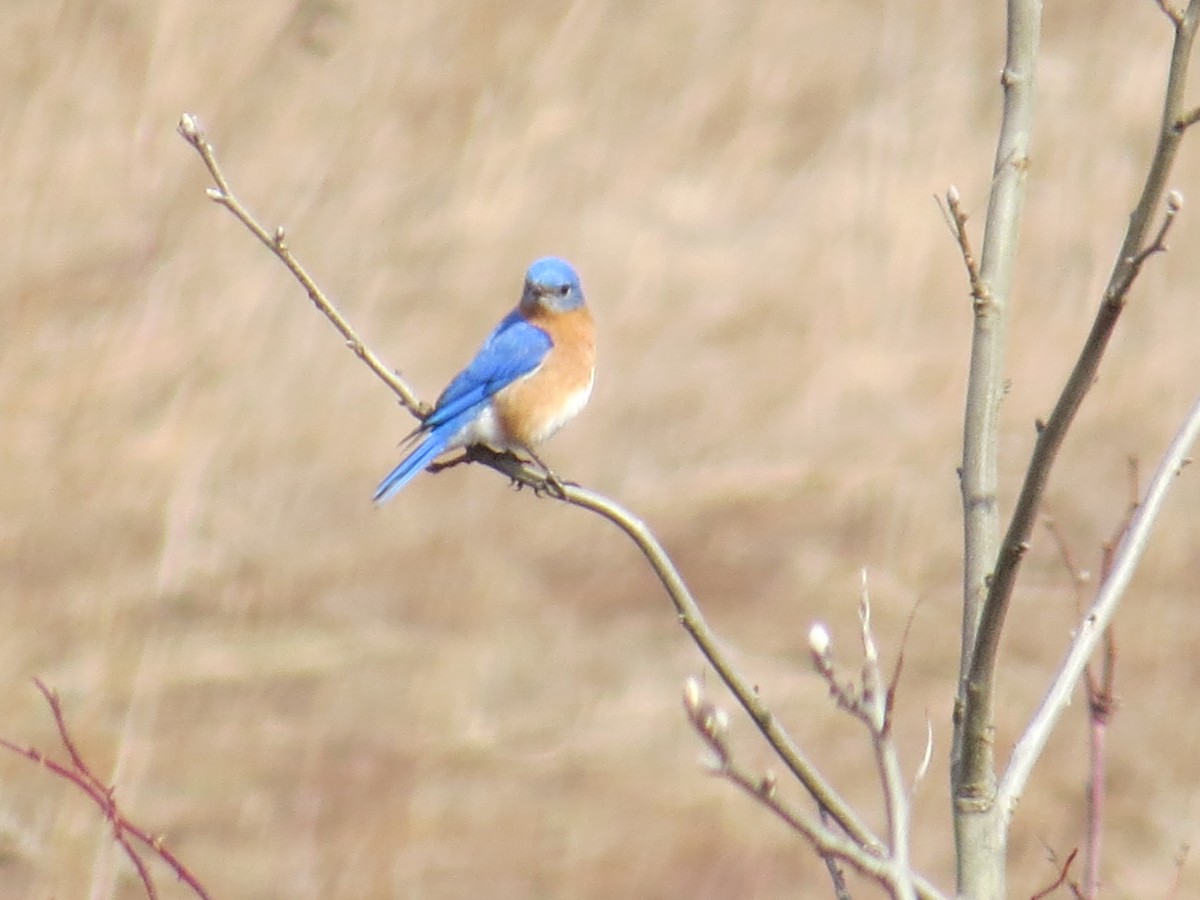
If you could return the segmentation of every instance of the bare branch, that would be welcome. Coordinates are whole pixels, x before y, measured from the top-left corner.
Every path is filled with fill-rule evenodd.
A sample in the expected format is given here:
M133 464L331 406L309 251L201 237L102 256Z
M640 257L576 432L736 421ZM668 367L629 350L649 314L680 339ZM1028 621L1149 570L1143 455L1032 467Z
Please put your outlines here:
M84 762L65 721L61 708L59 695L38 678L33 678L34 684L47 702L52 712L61 742L68 755L75 770L91 789L111 800L112 789L93 774Z
M754 722L775 752L821 807L827 809L843 831L863 847L874 852L880 851L882 845L808 759L762 701L756 687L734 665L724 652L678 570L654 535L642 521L608 498L576 485L565 485L565 501L598 514L607 519L623 531L643 553L671 599L681 624Z
M903 669L906 649L912 628L920 601L918 600L909 612L901 638L895 664L887 686L887 710L890 715L894 702L895 694L898 688Z
M816 623L810 628L809 640L813 661L818 673L827 684L831 696L840 708L870 727L869 711L861 688L839 674L834 666L828 631L822 623Z
M995 409L984 402L993 395L974 385L977 379L994 388L1000 377L995 354L991 355L992 366L977 362L974 344L964 451L963 480L967 568L965 585L964 662L958 699L952 769L957 808L955 817L961 893L982 894L983 881L971 871L987 865L981 857L997 855L990 849L1003 824L994 820L995 765L992 732L996 660L1002 630L1020 563L1027 548L1047 481L1064 438L1095 378L1099 365L1138 271L1157 241L1146 242L1183 134L1176 126L1183 115L1182 103L1192 47L1200 17L1200 0L1191 0L1183 16L1172 16L1175 34L1157 146L1092 329L1052 413L1039 434L1009 526L997 555L992 550L990 525L995 508ZM1027 772L1010 764L1009 773L1023 773L1011 781L1000 815L1007 821L1015 794L1019 794ZM1035 19L1036 1L1010 0L1010 28L1014 8ZM994 870L986 877L989 894L1003 882ZM989 848L978 856L964 855L971 846ZM988 273L985 233L984 278ZM983 456L972 463L972 453ZM1165 235L1168 222L1158 232Z
M862 584L859 612L864 659L863 674L863 695L884 801L891 856L895 865L897 881L894 885L894 896L901 899L915 897L911 876L909 833L911 812L907 790L892 731L891 712L893 687L886 686L882 673L876 645L871 626L871 609L866 569L862 573Z
M829 874L834 892L835 900L853 900L846 882L845 875L838 860L830 855L820 855ZM831 821L827 811L819 808L819 815L821 823L828 827Z
M1200 398L1197 398L1179 431L1170 444L1150 485L1146 498L1132 518L1114 557L1112 570L1099 590L1093 604L1081 620L1064 660L1040 706L1014 748L1006 771L998 787L996 801L1006 820L1010 819L1034 765L1059 718L1069 702L1073 687L1104 634L1145 548L1174 479L1187 461L1187 454L1200 433Z
M1071 580L1075 601L1076 612L1080 613L1084 607L1084 589L1090 580L1089 573L1078 566L1075 561L1074 554L1055 519L1047 516L1042 520L1054 540L1061 560Z
M75 785L94 802L112 825L114 839L121 846L134 868L148 898L155 900L158 896L145 861L131 841L130 837L151 850L170 867L178 879L202 900L210 900L210 896L195 875L170 851L165 847L161 838L151 834L130 821L118 805L113 788L104 783L84 760L69 730L58 695L37 678L33 681L49 706L62 742L70 760L70 766L55 761L36 749L19 745L5 737L0 737L0 746L40 765L59 777Z
M1107 787L1107 737L1109 724L1116 709L1114 688L1117 656L1114 628L1111 624L1104 630L1104 642L1100 665L1100 676L1096 675L1094 662L1090 659L1085 668L1085 683L1088 701L1089 729L1089 764L1083 885L1081 893L1088 900L1095 900L1099 893L1101 883L1100 870ZM1101 586L1107 580L1112 570L1116 548L1127 531L1140 503L1139 468L1137 457L1129 457L1129 472L1130 502L1114 534L1103 544L1100 577Z
M1165 189L1165 184L1182 136L1173 125L1179 118L1190 55L1200 17L1200 0L1192 0L1176 34L1158 143L1143 190L1134 210L1098 314L1088 338L1054 410L1039 435L991 583L973 663L972 681L989 682L999 635L1020 562L1052 466L1067 431L1095 378L1099 364L1126 300L1127 294L1147 257L1164 249L1163 240L1182 204L1175 192L1168 198L1164 219L1155 235L1147 242L1151 221Z
M1041 427L1021 492L992 577L978 633L969 682L979 688L979 703L967 702L968 729L978 735L985 718L990 722L990 699L994 678L995 657L1004 620L1021 561L1028 547L1032 529L1051 469L1071 423L1091 385L1131 284L1145 259L1165 248L1162 242L1180 207L1170 202L1158 233L1145 247L1119 263L1092 331L1049 420Z
M1128 291L1144 263L1150 256L1167 251L1165 239L1183 204L1182 195L1177 191L1172 191L1167 195L1165 212L1160 227L1153 238L1130 259L1123 279L1113 291L1123 297Z
M1005 388L1004 361L1010 293L1032 141L1035 74L1040 38L1042 0L1007 0L1006 58L1002 75L1003 108L983 237L980 277L988 302L975 302L964 424L963 457L959 472L964 524L963 609L960 639L960 663L951 752L951 779L954 814L957 889L960 895L983 898L1005 896L1003 833L991 802L995 781L994 752L989 740L992 717L990 686L978 684L972 673L980 622L999 545L999 512L997 503L999 410Z
M990 291L981 276L976 258L966 229L967 215L961 205L961 199L957 188L952 184L945 194L945 206L943 207L940 198L936 198L958 245L967 273L971 294L977 309L981 306L986 306L991 303Z
M892 733L891 713L895 682L885 682L871 625L871 608L866 572L864 568L859 608L860 633L863 655L861 683L858 687L839 676L833 663L828 632L823 624L815 624L809 631L809 641L814 663L838 705L865 725L870 735L885 806L890 855L896 869L897 880L893 887L894 896L903 898L915 896L912 880L909 845L910 809L909 798Z
M272 233L268 232L245 207L232 190L217 161L214 149L196 117L188 112L181 116L178 128L179 133L200 155L217 187L207 189L207 195L230 212L282 262L305 289L311 301L341 334L347 345L397 396L404 407L420 420L428 415L429 409L417 400L415 393L401 376L387 368L377 356L367 347L306 270L294 257L287 245L284 229L280 226Z
M736 762L727 742L729 716L705 697L700 679L690 677L684 687L684 707L690 721L711 752L710 772L731 782L806 839L826 862L834 879L835 891L844 892L845 886L834 861L841 861L887 888L894 897L940 897L932 886L913 876L905 860L883 854L878 849L866 848L830 829L823 810L819 819L790 806L780 798L773 774L756 777Z
M1182 877L1183 870L1190 852L1190 845L1184 843L1180 848L1174 860L1174 874L1171 887L1166 896L1166 900L1174 900L1178 895Z
M1055 881L1045 888L1032 896L1030 900L1043 900L1048 897L1060 887L1068 883L1069 870L1077 855L1078 849L1074 848L1065 860Z
M1168 18L1176 28L1180 28L1183 24L1183 14L1178 10L1172 6L1165 0L1155 0L1156 4L1160 9Z
M1117 706L1114 691L1116 652L1114 629L1111 624L1104 630L1103 647L1098 675L1095 660L1088 659L1083 672L1089 722L1087 799L1085 828L1083 884L1077 890L1081 897L1091 900L1098 896L1100 885L1100 866L1106 791L1106 753L1108 725ZM1130 457L1129 462L1129 483L1131 500L1112 537L1102 544L1099 583L1102 587L1112 569L1115 551L1140 503L1137 457ZM1090 579L1087 573L1078 566L1067 539L1055 521L1046 516L1045 523L1055 541L1063 564L1071 579L1074 590L1076 613L1082 617L1084 606L1084 589Z
M1175 123L1174 128L1181 133L1200 121L1200 106L1192 109L1180 117Z
M1089 704L1088 777L1087 781L1084 872L1082 894L1088 900L1094 900L1099 895L1103 836L1107 791L1107 738L1112 698L1111 693L1094 693L1093 684L1088 684ZM1108 655L1114 645L1111 626L1105 630L1106 662L1104 669L1106 687L1111 685L1113 655Z

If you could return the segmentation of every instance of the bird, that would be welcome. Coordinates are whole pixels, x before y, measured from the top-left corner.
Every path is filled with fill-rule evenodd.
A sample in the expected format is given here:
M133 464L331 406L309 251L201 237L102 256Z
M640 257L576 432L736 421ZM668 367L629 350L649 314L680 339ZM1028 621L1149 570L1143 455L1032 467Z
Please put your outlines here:
M534 261L527 269L520 301L496 326L469 364L450 381L428 416L402 443L418 442L404 459L381 481L373 496L373 502L380 505L394 496L444 452L481 443L497 450L527 454L544 470L549 481L559 481L537 455L533 447L545 441L581 411L589 399L594 383L595 357L595 325L584 296L580 278L570 263L560 257L548 256Z

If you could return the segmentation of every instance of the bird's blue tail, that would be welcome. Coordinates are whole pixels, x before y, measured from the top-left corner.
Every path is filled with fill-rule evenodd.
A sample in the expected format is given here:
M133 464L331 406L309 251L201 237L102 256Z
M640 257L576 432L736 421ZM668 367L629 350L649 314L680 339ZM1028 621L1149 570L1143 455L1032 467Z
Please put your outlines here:
M455 431L439 426L427 435L416 448L395 467L380 483L372 497L374 503L381 504L392 498L396 494L411 480L422 471L440 454L444 451Z

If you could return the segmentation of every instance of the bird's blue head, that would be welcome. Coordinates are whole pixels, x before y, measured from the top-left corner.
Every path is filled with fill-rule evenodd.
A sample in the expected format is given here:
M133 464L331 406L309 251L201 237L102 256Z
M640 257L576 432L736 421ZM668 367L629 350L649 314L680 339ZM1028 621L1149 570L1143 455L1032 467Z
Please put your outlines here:
M558 257L544 257L531 264L527 271L520 307L529 314L539 307L551 312L566 312L583 306L585 301L579 276L568 262Z

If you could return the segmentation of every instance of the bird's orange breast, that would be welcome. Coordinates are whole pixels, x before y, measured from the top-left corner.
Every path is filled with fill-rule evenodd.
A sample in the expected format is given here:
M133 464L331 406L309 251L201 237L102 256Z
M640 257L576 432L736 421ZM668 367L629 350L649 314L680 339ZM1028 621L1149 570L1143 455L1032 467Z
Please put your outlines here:
M595 354L595 327L591 314L585 306L565 313L536 313L527 320L551 336L553 345L537 369L499 392L494 399L494 407L501 430L512 445L528 447L545 440L579 412L589 397L594 376Z

